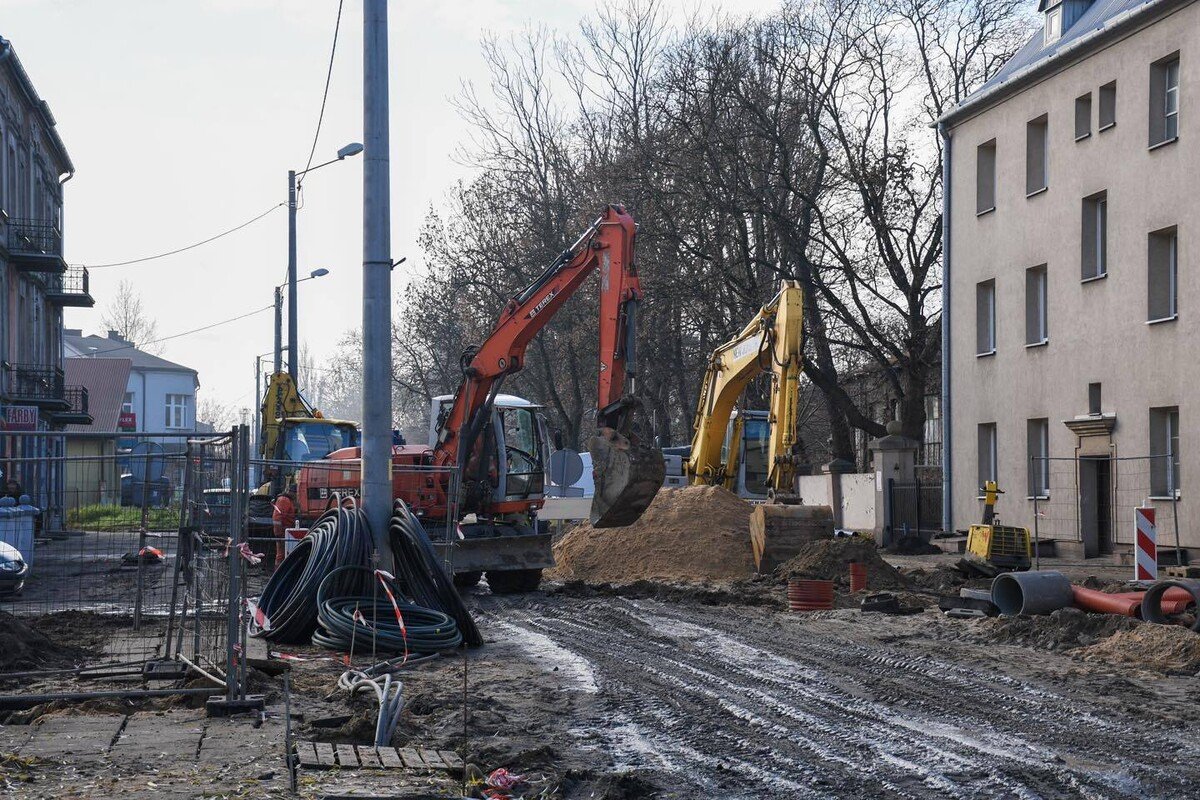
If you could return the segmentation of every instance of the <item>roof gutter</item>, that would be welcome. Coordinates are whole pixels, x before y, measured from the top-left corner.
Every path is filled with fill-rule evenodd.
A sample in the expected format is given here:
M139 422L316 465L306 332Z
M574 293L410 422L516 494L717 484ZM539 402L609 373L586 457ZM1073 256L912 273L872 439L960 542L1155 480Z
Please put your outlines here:
M1007 80L987 90L970 96L928 126L935 127L940 124L955 124L971 112L981 111L986 107L1065 67L1101 46L1148 25L1191 3L1195 0L1150 0L1152 1L1109 19L1104 25L1078 38L1046 57L1015 73Z

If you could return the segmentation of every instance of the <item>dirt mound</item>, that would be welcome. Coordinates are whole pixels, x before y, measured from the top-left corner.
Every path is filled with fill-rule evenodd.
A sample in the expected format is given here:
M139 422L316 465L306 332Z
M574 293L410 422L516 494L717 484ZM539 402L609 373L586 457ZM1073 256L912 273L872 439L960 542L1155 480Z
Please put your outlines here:
M1056 651L1062 651L1093 645L1117 634L1130 632L1142 625L1138 620L1118 615L1088 613L1076 608L1065 608L1043 616L1000 617L984 619L972 622L967 629L970 638L1001 644L1012 644L1030 646Z
M75 646L61 643L32 627L23 620L5 612L0 612L0 672L12 672L35 669L48 669L74 666L87 655L87 651Z
M557 566L546 576L558 580L580 580L589 583L627 583L640 580L694 581L743 579L754 573L749 531L750 505L722 487L696 486L681 488L662 488L639 520L624 528L595 529L586 523L574 527L553 547Z
M1084 660L1156 671L1165 673L1194 675L1200 672L1200 635L1182 626L1146 623L1116 633L1100 642L1080 650L1075 654Z
M908 588L908 582L896 568L884 561L873 541L857 537L847 537L812 542L802 547L797 555L777 569L779 575L834 581L840 585L849 585L849 564L854 561L866 565L868 590Z

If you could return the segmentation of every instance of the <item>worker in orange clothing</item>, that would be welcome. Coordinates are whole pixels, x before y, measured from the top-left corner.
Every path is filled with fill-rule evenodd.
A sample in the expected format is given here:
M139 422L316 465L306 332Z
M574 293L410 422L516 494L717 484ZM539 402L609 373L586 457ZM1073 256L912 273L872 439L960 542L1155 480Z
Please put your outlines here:
M286 493L277 497L273 504L272 520L273 534L276 541L276 554L275 563L277 567L283 561L286 555L286 545L287 529L295 527L296 521L295 505L292 498Z

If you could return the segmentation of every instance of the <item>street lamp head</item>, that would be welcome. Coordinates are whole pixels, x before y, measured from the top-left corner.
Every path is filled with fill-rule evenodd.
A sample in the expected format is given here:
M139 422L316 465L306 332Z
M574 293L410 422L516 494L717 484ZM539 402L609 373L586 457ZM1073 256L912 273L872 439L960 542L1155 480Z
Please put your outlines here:
M329 274L329 270L325 268L319 268L310 272L310 278L316 278L324 276Z
M347 157L356 155L360 153L364 150L364 146L361 143L353 142L344 146L337 151L337 156L339 160L343 159Z

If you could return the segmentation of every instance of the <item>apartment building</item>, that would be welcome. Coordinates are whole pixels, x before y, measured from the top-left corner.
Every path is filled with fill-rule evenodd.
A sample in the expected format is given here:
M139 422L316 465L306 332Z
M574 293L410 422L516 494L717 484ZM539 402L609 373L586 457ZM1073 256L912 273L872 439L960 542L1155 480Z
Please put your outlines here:
M1160 544L1173 544L1176 516L1182 546L1200 549L1200 516L1191 511L1200 496L1200 404L1192 401L1200 376L1194 345L1200 329L1200 273L1196 256L1200 222L1196 177L1200 172L1200 51L1200 5L1190 0L1041 0L1041 27L999 73L938 122L948 154L945 198L947 325L943 346L948 366L943 396L949 464L946 521L959 530L980 517L982 482L994 478L1006 492L998 509L1003 520L1032 528L1087 556L1126 549L1133 540L1132 507L1150 503L1158 508Z
M62 316L64 306L93 306L86 269L68 267L63 257L63 186L76 171L58 133L48 104L37 93L10 41L0 37L0 471L20 484L48 514L44 522L54 526L61 503L62 470L35 459L62 454L62 438L45 435L71 424L90 424L87 393L82 386L67 386L62 367Z

